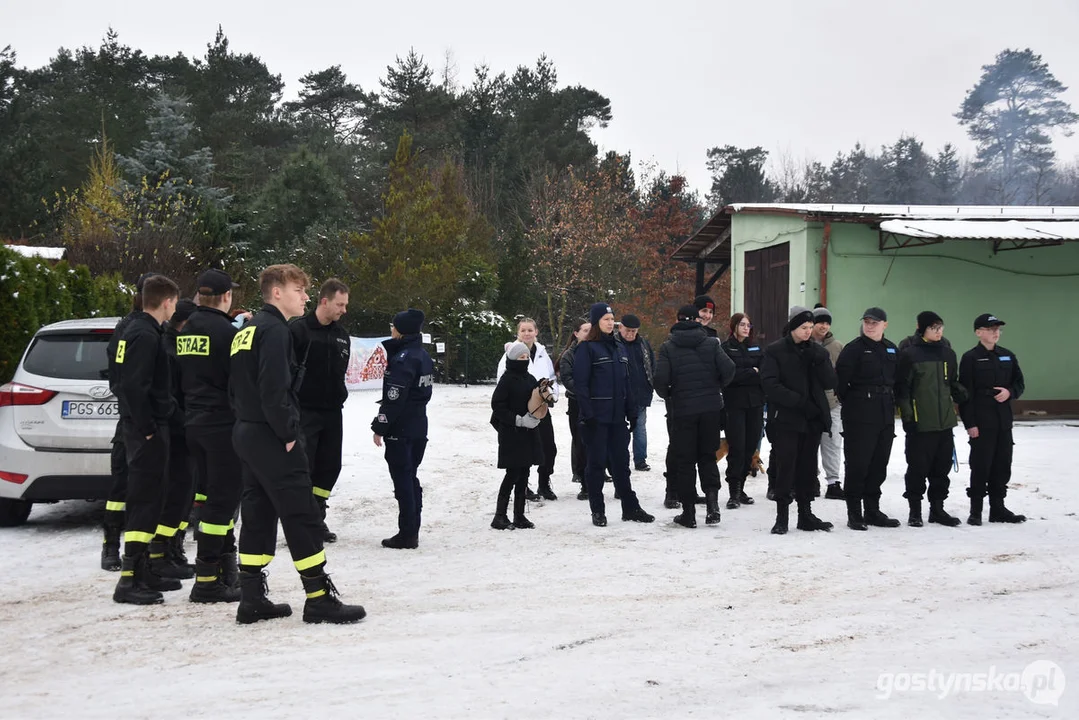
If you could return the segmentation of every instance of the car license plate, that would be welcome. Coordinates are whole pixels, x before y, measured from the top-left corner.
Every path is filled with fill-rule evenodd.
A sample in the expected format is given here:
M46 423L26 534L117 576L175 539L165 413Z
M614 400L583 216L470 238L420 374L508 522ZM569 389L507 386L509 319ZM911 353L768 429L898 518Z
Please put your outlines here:
M62 419L115 419L119 417L118 402L105 402L75 401L65 400L62 404Z

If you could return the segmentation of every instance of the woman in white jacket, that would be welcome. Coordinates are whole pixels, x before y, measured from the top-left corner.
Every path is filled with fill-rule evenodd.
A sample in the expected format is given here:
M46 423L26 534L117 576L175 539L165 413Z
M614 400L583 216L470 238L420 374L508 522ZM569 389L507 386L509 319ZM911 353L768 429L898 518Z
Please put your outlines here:
M538 380L548 380L551 385L551 390L557 400L557 388L554 364L545 347L537 341L538 327L534 319L528 317L519 319L517 329L517 340L528 346L530 354L529 373ZM557 449L555 443L551 413L547 413L537 428L543 451L543 464L539 466L539 490L538 495L529 489L527 493L528 500L536 500L541 498L552 501L558 499L551 486L551 477L553 473ZM500 379L506 370L506 356L502 355L496 375Z

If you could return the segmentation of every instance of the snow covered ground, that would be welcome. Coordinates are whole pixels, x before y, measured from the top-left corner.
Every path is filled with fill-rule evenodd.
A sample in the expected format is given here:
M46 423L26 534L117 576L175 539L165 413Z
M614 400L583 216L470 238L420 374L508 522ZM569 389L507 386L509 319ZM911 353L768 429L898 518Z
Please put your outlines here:
M156 608L127 607L110 601L116 575L98 570L100 503L71 502L35 508L27 527L0 530L0 643L0 718L346 717L611 718L684 716L766 718L1079 717L1079 632L1077 588L1079 426L1048 422L1018 428L1011 507L1031 518L1025 525L848 531L842 502L818 500L815 512L838 526L834 532L772 536L773 505L764 501L764 478L749 481L757 505L723 513L722 524L690 531L674 526L662 504L662 458L666 440L661 403L653 406L649 420L652 472L632 476L644 507L658 516L655 525L623 523L608 489L609 528L594 528L570 478L565 407L554 409L560 450L555 488L561 499L528 508L536 530L499 532L489 528L500 474L494 466L494 432L488 424L490 387L437 387L431 408L431 440L421 475L425 490L425 523L418 552L384 550L378 542L395 531L396 508L387 471L368 429L377 393L353 393L346 407L345 469L330 509L330 524L342 540L328 548L329 569L345 600L365 604L369 619L353 627L307 626L300 620L303 592L283 544L271 569L271 598L290 602L297 614L286 620L241 627L233 622L235 606L197 606L186 601L188 586ZM902 441L897 438L882 509L904 519ZM962 461L947 508L966 518L965 443L959 445Z

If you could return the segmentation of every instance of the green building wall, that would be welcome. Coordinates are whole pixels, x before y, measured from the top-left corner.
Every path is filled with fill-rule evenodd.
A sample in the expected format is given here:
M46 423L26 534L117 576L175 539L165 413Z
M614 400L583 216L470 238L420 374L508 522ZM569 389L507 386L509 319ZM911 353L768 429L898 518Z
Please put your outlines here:
M992 312L1008 323L1002 330L1001 343L1019 356L1026 379L1025 401L1079 401L1079 284L1079 243L994 253L990 241L950 240L940 244L880 252L878 232L867 225L832 221L828 253L827 304L834 317L833 332L841 342L857 335L861 313L870 305L885 308L889 317L887 336L895 342L914 332L917 313L932 309L945 319L945 334L959 355L976 344L972 323L977 314ZM745 251L790 241L789 303L811 307L820 299L820 254L823 241L823 223L782 216L734 214L732 228L732 309L741 310L744 296L742 277Z

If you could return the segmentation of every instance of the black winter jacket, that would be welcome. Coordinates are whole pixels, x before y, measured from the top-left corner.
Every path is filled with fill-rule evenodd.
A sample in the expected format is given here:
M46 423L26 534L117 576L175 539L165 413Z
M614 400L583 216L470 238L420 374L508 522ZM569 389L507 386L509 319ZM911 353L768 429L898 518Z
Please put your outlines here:
M556 369L556 377L565 390L567 398L575 398L574 371L575 352L579 343L575 338L568 347L562 354L558 361Z
M763 348L755 341L737 341L732 334L722 345L724 350L734 363L736 370L733 378L730 383L724 390L725 406L729 409L741 409L760 408L766 403L759 373L760 366L763 361Z
M858 423L877 425L894 425L895 417L894 389L898 363L897 347L885 337L879 343L861 335L844 346L840 354L836 369L838 380L836 393L842 405L841 415L844 425Z
M654 387L655 354L648 340L639 334L633 342L628 342L621 336L620 332L615 332L616 340L626 351L629 362L629 371L634 395L638 405L643 408L650 407L653 399Z
M624 348L618 344L612 334L600 333L600 339L578 343L573 364L575 394L579 408L579 418L582 423L594 422L606 425L624 423L640 414L629 380L628 359Z
M379 435L391 437L426 438L428 430L427 405L432 397L433 387L433 361L423 346L421 334L409 334L399 338L386 340L382 342L387 354L387 368L383 380L383 390L379 413L372 423L372 430Z
M960 414L965 427L992 427L1009 428L1013 422L1012 401L1020 398L1025 390L1025 381L1016 356L1009 350L998 345L991 351L980 344L963 354L959 368L959 380L968 392L968 400L959 406ZM997 392L994 387L1006 387L1010 393L1009 400L999 404L994 398Z
M299 390L300 408L316 410L340 410L349 396L345 380L350 359L351 343L349 335L337 321L322 325L313 311L304 316L293 320L288 325L293 338L296 357L305 370L303 382Z
M237 421L268 424L283 445L295 441L300 436L300 413L296 389L301 375L294 353L292 338L284 316L275 306L267 304L235 335L231 347L230 390Z
M516 427L516 417L528 413L529 401L539 381L528 372L528 360L506 360L506 371L499 380L491 399L492 412L491 423L498 433L498 468L522 468L542 464L543 456L539 433L534 429Z
M131 422L136 430L146 436L156 433L159 425L166 425L174 410L169 363L163 340L163 326L146 312L137 312L131 319L118 342L114 357L117 376L116 393L118 400L121 419Z
M191 316L178 336L176 346L181 372L187 423L206 425L230 425L234 423L235 417L229 401L229 379L231 364L231 346L237 330L226 313L214 308L200 307Z
M735 374L735 365L724 351L718 339L708 336L705 327L694 321L682 321L674 325L667 340L661 346L655 375L656 391L665 400L668 417L682 417L721 411L723 407L723 387L730 383Z
M760 372L762 386L769 405L769 423L790 428L797 432L823 433L831 431L831 416L825 391L836 387L836 375L826 349L810 340L797 344L789 335L769 344L766 348Z

